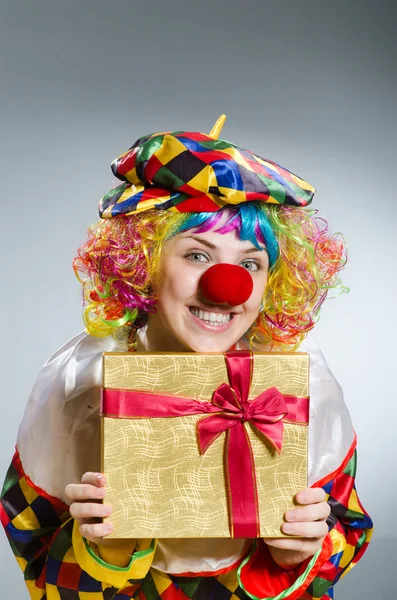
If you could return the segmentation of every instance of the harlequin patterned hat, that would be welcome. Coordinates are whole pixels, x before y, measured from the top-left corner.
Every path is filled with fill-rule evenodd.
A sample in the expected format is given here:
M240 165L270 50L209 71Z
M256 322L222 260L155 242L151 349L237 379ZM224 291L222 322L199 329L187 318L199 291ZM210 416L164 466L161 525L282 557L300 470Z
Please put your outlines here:
M305 206L310 203L315 192L315 188L299 177L272 161L263 158L218 137L226 118L223 114L218 120L209 135L201 133L184 131L156 133L139 138L131 148L114 160L111 166L113 174L124 183L114 188L101 199L98 212L102 218L110 218L119 215L128 215L152 209L186 212L213 212L229 203L233 205L255 200L282 205Z

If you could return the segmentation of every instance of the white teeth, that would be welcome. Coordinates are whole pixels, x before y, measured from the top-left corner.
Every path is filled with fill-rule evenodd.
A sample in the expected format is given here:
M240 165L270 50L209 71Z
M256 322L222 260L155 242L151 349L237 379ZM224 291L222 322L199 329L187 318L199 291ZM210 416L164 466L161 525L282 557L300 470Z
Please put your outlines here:
M194 316L198 317L199 319L204 321L214 326L222 325L227 323L231 320L232 316L230 313L225 314L203 311L202 309L198 309L191 306L190 310Z

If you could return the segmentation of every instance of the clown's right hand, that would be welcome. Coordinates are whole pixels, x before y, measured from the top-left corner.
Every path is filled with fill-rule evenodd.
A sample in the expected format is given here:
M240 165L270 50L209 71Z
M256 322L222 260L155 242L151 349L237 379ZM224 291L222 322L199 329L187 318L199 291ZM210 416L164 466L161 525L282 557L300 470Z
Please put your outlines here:
M80 484L70 484L65 487L65 497L70 506L69 511L71 515L79 524L80 533L89 541L98 546L100 551L101 556L105 553L105 549L113 549L121 551L121 554L125 553L130 556L136 544L136 540L124 539L105 539L104 536L108 535L113 529L111 522L101 523L102 517L107 517L111 515L112 509L110 505L102 504L101 502L105 496L106 477L100 473L87 472L82 477ZM124 556L119 557L124 564ZM113 556L110 562L115 563Z
M97 544L101 544L105 541L102 539L114 529L110 522L100 522L103 517L107 517L111 515L112 509L110 505L102 504L105 494L106 477L100 473L87 472L82 476L80 484L70 484L66 486L65 491L66 502L70 505L69 511L71 515L79 524L79 528L82 535L88 540Z

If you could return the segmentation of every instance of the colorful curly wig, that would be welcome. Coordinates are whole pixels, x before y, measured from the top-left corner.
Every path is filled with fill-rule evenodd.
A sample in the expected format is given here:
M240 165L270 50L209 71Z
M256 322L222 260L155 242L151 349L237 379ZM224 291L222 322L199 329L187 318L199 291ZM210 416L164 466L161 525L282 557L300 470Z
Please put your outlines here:
M248 239L256 245L260 242L265 244L269 257L270 268L263 300L263 310L246 334L248 342L255 348L265 347L274 350L295 350L313 327L319 315L320 308L330 290L346 291L338 274L346 263L346 248L342 237L338 234L330 235L326 221L317 216L317 211L302 207L282 206L253 201L235 206L228 205L214 213L182 213L170 211L149 210L141 213L120 216L98 222L88 229L88 239L79 249L73 264L76 275L83 286L85 308L83 317L88 333L100 338L128 329L132 348L135 330L146 324L149 313L155 312L157 300L152 289L152 283L159 274L163 247L169 238L186 229L193 229L197 232L213 230L225 233L234 229L239 239ZM219 222L226 211L227 217L219 228Z

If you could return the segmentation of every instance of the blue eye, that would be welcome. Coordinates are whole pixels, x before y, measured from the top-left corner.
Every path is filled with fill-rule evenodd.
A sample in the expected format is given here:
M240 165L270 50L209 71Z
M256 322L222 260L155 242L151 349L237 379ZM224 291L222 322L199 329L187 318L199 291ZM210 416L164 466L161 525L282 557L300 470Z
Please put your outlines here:
M195 263L202 262L208 262L208 258L204 253L196 252L192 252L194 253L187 254L186 257L193 262L197 262Z
M246 269L250 271L257 271L259 270L259 266L258 263L252 260L246 260L241 263L241 266Z

